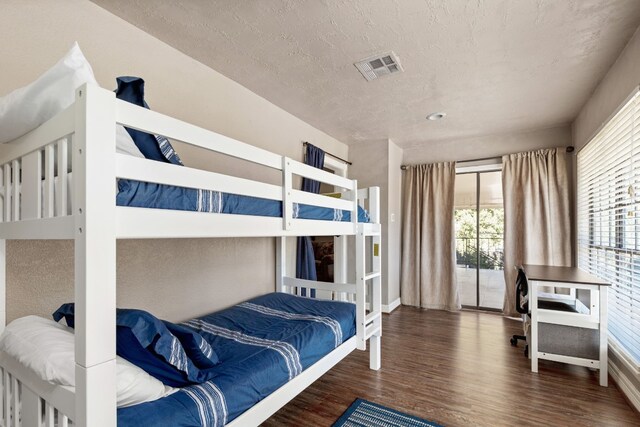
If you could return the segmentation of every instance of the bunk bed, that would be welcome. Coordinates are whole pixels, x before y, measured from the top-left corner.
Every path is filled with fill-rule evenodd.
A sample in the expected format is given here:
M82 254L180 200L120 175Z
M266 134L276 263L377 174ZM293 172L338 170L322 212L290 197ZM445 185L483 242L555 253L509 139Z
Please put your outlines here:
M276 291L297 296L300 301L313 290L335 303L355 308L353 319L336 321L353 324L354 335L348 334L331 349L299 370L274 391L228 422L230 426L258 425L355 349L365 350L370 341L370 369L380 369L381 324L379 188L357 189L357 181L324 171L153 111L116 99L114 93L87 83L77 90L74 104L32 131L10 143L0 146L0 217L0 296L0 326L4 328L6 315L5 268L5 239L71 239L75 241L75 392L43 380L31 370L7 354L0 352L3 427L41 425L115 426L119 417L116 407L116 240L139 238L276 237ZM119 154L115 149L115 123L254 163L281 172L282 186ZM260 199L271 206L271 214L256 212L217 213L213 210L202 212L141 206L132 199L117 202L116 179L214 192L219 195ZM291 277L287 261L287 236L335 236L335 283L315 282ZM329 197L294 190L294 175L333 185L341 197ZM351 246L355 252L355 284L347 280L347 252ZM340 220L327 220L326 212L340 211ZM369 216L364 223L360 205L366 207ZM301 214L302 206L320 214ZM355 236L355 245L348 245L346 236ZM186 323L196 327L198 319Z

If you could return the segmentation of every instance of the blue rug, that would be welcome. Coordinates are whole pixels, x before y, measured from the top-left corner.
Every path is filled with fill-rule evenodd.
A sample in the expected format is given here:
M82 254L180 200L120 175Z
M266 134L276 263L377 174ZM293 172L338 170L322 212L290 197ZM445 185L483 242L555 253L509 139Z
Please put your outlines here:
M438 424L403 413L371 402L357 398L337 421L333 425L333 427L399 427L443 427Z

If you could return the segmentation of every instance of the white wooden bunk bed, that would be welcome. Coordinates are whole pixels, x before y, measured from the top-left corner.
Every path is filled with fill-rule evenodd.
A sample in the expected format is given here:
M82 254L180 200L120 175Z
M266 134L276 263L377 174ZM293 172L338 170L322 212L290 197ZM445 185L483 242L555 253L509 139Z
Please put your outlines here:
M0 146L0 190L2 194L0 233L0 296L0 326L5 326L5 239L73 239L75 243L75 298L76 310L75 341L76 393L43 380L7 354L0 354L3 426L66 426L70 421L79 426L116 426L115 358L116 354L116 239L234 237L277 236L277 291L292 293L313 289L334 299L353 301L356 305L356 334L320 360L230 423L234 426L258 425L355 349L364 350L370 339L370 369L380 369L381 308L380 283L380 234L378 188L359 190L356 181L324 171L161 114L116 99L113 93L93 85L85 85L77 90L75 103L36 129L10 143ZM116 206L116 177L190 188L204 189L281 201L284 214L282 218L127 207ZM181 167L119 154L115 150L114 123L155 134L281 171L283 185L274 185L186 167ZM336 236L336 262L335 283L315 282L293 278L287 268L287 236ZM293 216L294 202L351 211L351 222L298 219ZM341 199L303 192L292 188L294 174L327 183L343 193ZM355 236L356 283L347 283L347 240L350 235ZM371 223L358 223L358 203L368 208ZM71 170L73 174L72 194L65 194ZM372 272L365 271L367 265L372 265Z

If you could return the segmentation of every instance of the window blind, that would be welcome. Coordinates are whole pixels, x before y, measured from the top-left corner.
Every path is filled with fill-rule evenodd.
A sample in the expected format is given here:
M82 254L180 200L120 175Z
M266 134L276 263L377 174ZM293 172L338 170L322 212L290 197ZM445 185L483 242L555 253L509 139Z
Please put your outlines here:
M612 284L609 294L609 333L640 364L640 92L636 91L629 99L578 154L578 189L577 196L578 234L578 266Z

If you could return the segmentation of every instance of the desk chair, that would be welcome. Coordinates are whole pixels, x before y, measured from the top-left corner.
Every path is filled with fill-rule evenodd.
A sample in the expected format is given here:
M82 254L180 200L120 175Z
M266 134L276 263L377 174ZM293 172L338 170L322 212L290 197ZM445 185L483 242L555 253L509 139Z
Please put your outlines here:
M528 297L528 285L526 275L522 267L518 265L517 270L516 286L515 303L515 307L517 312L523 315L523 329L526 328L526 320L525 316L529 316ZM511 346L517 346L519 339L526 343L527 339L526 335L522 335L514 334L510 340ZM525 345L524 352L525 357L528 357L528 345Z
M529 293L527 277L522 266L517 266L517 270L515 302L516 311L523 315L523 328L526 334L526 325L527 315L530 319L531 315L529 309ZM538 308L543 309L577 313L578 311L574 306L563 301L557 301L540 298L538 300ZM527 335L516 335L511 336L510 342L512 346L517 346L518 340L522 340L527 342ZM524 349L524 356L528 358L528 343Z

